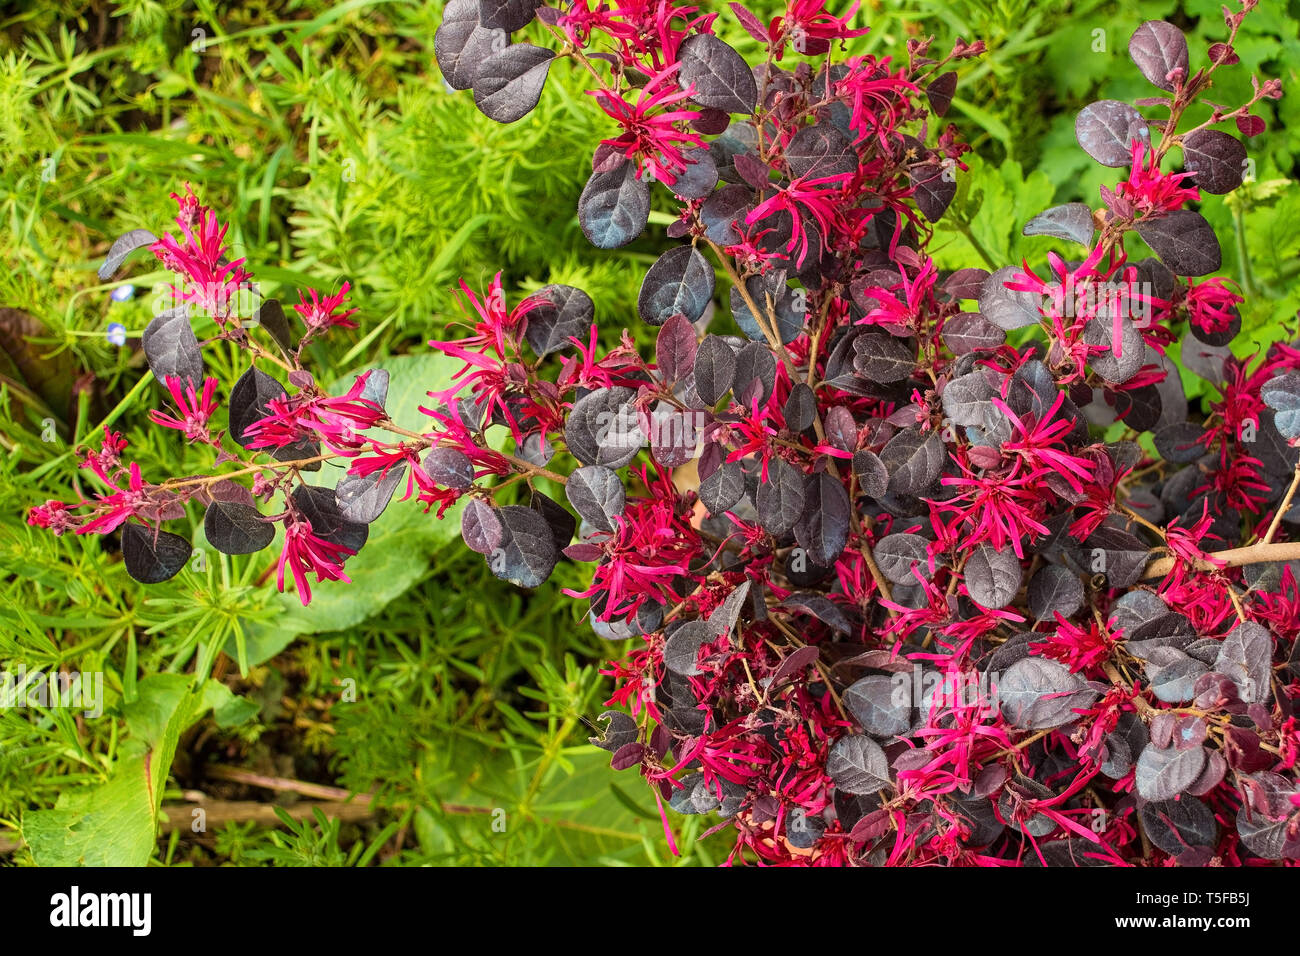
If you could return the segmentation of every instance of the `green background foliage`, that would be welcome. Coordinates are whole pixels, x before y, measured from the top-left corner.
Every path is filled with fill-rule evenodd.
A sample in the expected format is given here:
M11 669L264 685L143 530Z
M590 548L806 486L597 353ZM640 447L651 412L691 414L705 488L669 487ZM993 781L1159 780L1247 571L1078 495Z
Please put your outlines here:
M414 422L425 390L445 383L449 366L424 345L460 315L450 292L460 277L478 289L501 270L510 300L552 281L581 286L593 296L604 336L633 327L640 275L665 243L660 229L613 255L589 247L573 214L595 144L609 130L574 71L556 67L537 111L510 128L492 123L443 85L431 47L441 3L310 0L219 5L209 0L62 1L0 20L0 341L0 669L103 671L105 716L39 706L0 709L0 853L16 863L159 863L169 865L716 864L726 857L725 836L698 841L700 818L673 818L681 857L669 854L652 797L637 778L610 772L606 755L585 743L612 687L599 666L621 650L595 636L563 589L587 585L572 564L534 593L503 585L457 541L457 526L395 501L350 569L354 584L323 583L310 609L275 590L273 552L233 559L210 550L169 583L147 589L129 580L109 539L48 536L23 522L31 504L74 497L75 449L109 425L126 433L147 477L201 472L207 462L178 439L147 428L146 411L162 401L137 345L162 274L140 264L105 284L93 272L112 238L132 228L164 229L186 182L219 212L266 294L296 299L296 290L352 282L362 328L311 348L321 381L378 365L393 371L392 410ZM1073 114L1090 99L1150 95L1126 54L1127 37L1142 19L1170 18L1188 31L1195 57L1222 34L1218 0L1163 0L1123 5L1105 0L874 0L858 17L874 28L849 51L901 55L909 37L984 39L991 53L966 67L951 116L976 151L934 247L942 268L1041 259L1044 247L1018 233L1022 222L1056 201L1090 200L1116 175L1088 161L1073 140ZM1247 290L1245 352L1295 321L1300 191L1290 188L1300 144L1299 95L1263 106L1270 130L1248 144L1256 178L1231 198L1209 197L1202 208L1224 238L1224 271ZM1299 91L1296 3L1266 2L1248 18L1238 46L1243 62L1218 99L1244 100L1252 69ZM196 834L187 823L194 790L220 803L274 802L278 817L238 819ZM312 785L366 795L367 806L335 819L307 811ZM224 383L239 375L238 355L213 349L208 361ZM153 835L159 807L177 807L184 820ZM743 50L754 44L723 16L718 29ZM105 335L116 321L136 336L119 349ZM767 0L750 5L766 17L784 5ZM130 302L109 298L124 283L136 288ZM200 514L191 514L195 546L203 548Z

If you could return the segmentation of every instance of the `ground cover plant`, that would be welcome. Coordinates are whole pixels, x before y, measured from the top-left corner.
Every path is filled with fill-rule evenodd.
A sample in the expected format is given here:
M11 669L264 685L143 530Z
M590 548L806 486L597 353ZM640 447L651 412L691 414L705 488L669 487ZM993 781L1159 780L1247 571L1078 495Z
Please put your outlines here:
M665 860L693 857L703 832L730 862L1031 865L1288 862L1300 851L1296 794L1297 458L1300 358L1293 328L1252 314L1248 283L1226 280L1216 225L1190 205L1257 184L1246 144L1263 135L1281 84L1249 73L1237 100L1216 104L1254 5L1222 15L1214 44L1194 47L1171 22L1137 23L1126 47L1145 95L1092 102L1074 117L1075 149L1107 176L1096 196L1026 213L1022 238L993 244L970 192L976 158L948 116L986 51L983 41L912 39L896 56L851 53L857 6L799 2L765 17L732 4L730 44L718 15L680 3L564 5L448 3L433 45L447 85L471 95L486 129L512 129L576 81L591 138L575 222L597 251L627 248L654 223L669 237L634 275L641 330L621 332L601 298L560 280L509 293L502 276L458 283L465 330L427 343L443 360L367 363L365 310L351 302L351 276L264 298L258 262L232 248L225 214L198 187L177 186L174 229L136 227L112 244L99 276L107 282L146 248L171 279L141 338L157 399L149 443L186 445L186 469L143 468L109 421L79 453L83 492L26 510L28 525L74 540L109 534L134 579L156 585L191 572L199 539L249 588L275 586L309 610L314 596L342 594L380 516L449 511L486 574L531 590L559 574L610 662L600 698L594 668L551 670L541 685L553 731L524 799L534 798L563 739L608 695L592 741L649 786ZM125 702L136 740L169 763L181 734L208 708L222 727L250 716L221 680L223 650L245 675L266 657L236 624L228 641L192 641L171 665ZM26 842L47 857L79 807L62 806L23 823ZM329 862L371 860L415 815L408 797L399 821ZM251 857L284 863L314 852L309 831ZM1261 350L1238 359L1231 348L1246 323ZM142 755L120 753L111 788ZM341 353L364 364L354 375L328 360ZM149 707L171 715L160 727L139 717ZM359 346L332 344L355 329Z

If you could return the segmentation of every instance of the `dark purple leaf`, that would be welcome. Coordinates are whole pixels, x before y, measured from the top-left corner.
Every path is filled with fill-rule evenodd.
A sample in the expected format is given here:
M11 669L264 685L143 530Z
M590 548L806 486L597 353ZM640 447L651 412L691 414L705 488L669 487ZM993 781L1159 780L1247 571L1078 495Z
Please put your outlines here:
M722 464L699 484L699 497L711 515L716 515L728 511L739 502L744 492L744 477L742 465L737 461Z
M606 250L618 248L632 242L646 229L650 207L649 187L638 178L635 166L627 161L612 170L593 173L583 190L578 203L578 219L585 235L595 247Z
M354 554L359 552L367 541L369 533L368 525L347 519L339 508L336 491L329 488L311 486L303 484L298 486L291 495L292 502L308 521L313 534L346 549Z
M1037 621L1054 621L1057 613L1066 619L1082 608L1085 600L1082 582L1075 573L1061 566L1048 564L1035 573L1030 582L1027 593L1028 608Z
M260 301L250 324L258 325L270 335L280 349L287 355L293 350L293 334L281 303L278 299L273 298Z
M385 473L378 470L366 475L347 475L336 484L336 492L341 512L348 520L370 524L384 512L396 489L407 475L407 462L400 462Z
M956 195L957 185L955 174L951 168L935 162L912 164L908 169L908 174L915 188L913 196L918 208L928 221L934 222L940 219Z
M231 390L228 406L229 412L229 433L231 438L243 447L247 447L254 439L246 433L249 427L269 414L269 400L287 397L287 393L282 385L273 378L255 367L251 367L241 375Z
M873 452L863 450L854 453L852 467L857 479L860 492L869 497L878 499L887 493L889 477L887 469L879 457Z
M146 584L160 583L174 577L187 563L192 552L191 543L178 535L163 531L156 531L133 521L122 526L121 547L125 567L129 575L136 580Z
M1245 146L1237 139L1229 134L1214 130L1197 130L1187 135L1182 143L1186 168L1194 174L1194 181L1200 189L1213 194L1226 194L1242 184L1247 160Z
M1221 249L1213 228L1201 214L1187 209L1178 209L1158 219L1140 221L1136 227L1139 234L1170 270L1180 276L1205 276L1220 269L1222 262Z
M1140 754L1136 767L1135 781L1138 794L1147 801L1160 801L1169 800L1180 794L1196 782L1206 764L1207 752L1201 747L1182 750L1174 748L1160 749L1150 743Z
M1217 840L1218 828L1212 811L1201 801L1192 796L1184 795L1176 800L1168 800L1143 804L1139 809L1143 830L1152 843L1165 852L1177 856L1189 848L1214 846Z
M1249 138L1253 138L1262 134L1267 128L1266 122L1260 117L1249 115L1240 115L1236 117L1236 124L1240 132L1245 136Z
M760 483L755 501L760 525L774 536L779 537L791 531L803 512L805 502L804 477L800 471L781 458L773 458L768 467L768 480Z
M858 336L853 341L854 356L853 365L855 371L872 382L887 383L906 381L917 369L916 344L914 340L901 338L885 333L869 332Z
M761 342L750 342L738 351L735 356L735 378L733 384L733 391L737 400L748 407L750 403L750 393L754 387L754 382L758 383L757 401L760 408L767 402L775 385L776 367L776 360L768 346Z
M642 319L652 326L661 326L674 315L684 315L690 323L700 318L712 297L715 286L715 274L708 262L693 246L685 245L670 250L662 255L649 269L643 281L638 298L638 311Z
M984 608L997 609L1004 607L1013 600L1023 580L1023 571L1020 561L1011 550L996 550L988 545L980 545L969 555L963 570L965 584L971 599Z
M979 268L964 268L956 271L942 283L941 291L950 297L961 300L973 300L979 297L983 283L990 273L986 270Z
M577 520L569 511L556 501L538 490L533 489L530 495L529 508L542 516L551 530L553 540L557 552L562 552L571 542L577 529Z
M672 672L684 676L695 676L702 673L697 662L700 648L721 636L714 632L705 621L693 620L685 623L674 631L665 644L663 655L664 666Z
M843 702L867 734L881 738L889 738L905 733L911 726L910 714L912 709L910 675L904 692L897 688L895 680L886 675L872 675L860 679L843 692Z
M1074 709L1087 707L1097 696L1095 692L1088 689L1082 680L1057 661L1040 657L1025 657L1012 664L998 682L996 689L1002 712L1007 721L1017 728L1028 730L1041 730L1059 727L1076 719Z
M684 150L682 154L687 166L684 171L677 173L676 178L670 187L674 195L689 199L704 199L712 193L717 185L719 178L718 170L709 150L703 147Z
M584 464L597 464L612 468L620 468L631 460L641 448L644 440L636 413L631 403L635 395L633 389L625 387L599 388L577 400L565 425L565 439L569 452Z
M692 372L698 348L694 326L687 318L681 315L675 315L667 320L657 335L656 348L657 369L666 381L671 383L685 379Z
M1123 384L1138 374L1143 365L1146 348L1143 337L1132 320L1127 316L1122 316L1120 324L1120 344L1118 354L1114 348L1114 326L1111 316L1098 316L1086 322L1083 339L1087 344L1104 346L1106 351L1090 355L1088 362L1090 367L1108 383L1114 385Z
M581 517L593 526L603 531L610 532L614 530L613 518L622 514L626 504L625 491L617 473L599 464L578 468L571 474L565 487L566 497Z
M539 7L543 5L542 0L478 0L479 14L479 21L482 27L490 29L498 29L513 33L528 25L533 19Z
M428 450L421 464L422 469L435 484L454 490L465 491L472 487L475 479L475 470L472 460L460 450L450 447L433 447Z
M147 325L142 337L142 344L151 371L160 383L170 376L200 388L204 379L204 371L202 354L190 322L187 304L159 314Z
M832 748L827 759L826 771L839 790L856 795L865 795L874 793L889 785L889 764L885 753L875 741L864 735L849 735L838 740Z
M1090 244L1094 231L1093 211L1085 204L1076 202L1053 207L1037 215L1026 224L1022 231L1025 236L1047 235L1068 240L1086 246Z
M995 375L984 369L977 369L950 381L944 387L941 399L944 414L955 425L983 427L988 413L994 409L990 400L1001 395Z
M940 75L925 88L926 96L935 115L944 117L950 107L958 82L958 74L954 71L949 71Z
M544 516L531 508L516 505L500 508L498 514L503 532L501 546L487 557L488 564L496 577L524 588L538 588L550 575L559 557L551 527Z
M840 481L824 472L807 477L805 484L805 502L803 514L793 527L797 542L808 551L815 564L830 566L837 560L847 544L851 511L848 495Z
M756 189L765 189L771 185L772 169L754 154L746 153L738 153L732 158L733 166L744 182Z
M1006 332L992 323L977 313L963 313L953 316L944 323L942 334L943 343L956 355L962 355L979 350L996 348L1006 341Z
M583 291L572 286L552 284L544 287L529 297L529 301L536 303L526 316L525 338L535 354L541 357L574 345L569 338L576 337L585 341L590 331L594 316L594 306L589 296Z
M807 645L797 649L785 657L771 677L767 686L769 693L786 681L796 678L802 672L816 663L819 656L818 647L811 645Z
M778 607L784 610L803 612L821 621L837 633L846 634L851 631L850 623L841 608L823 595L811 592L796 592L785 599Z
M628 769L641 763L642 759L646 752L646 748L640 742L632 742L622 747L616 751L611 759L611 768L616 771Z
M712 194L704 203L699 212L700 221L704 224L706 237L717 244L725 246L734 244L740 241L740 235L735 226L736 220L743 220L753 207L754 193L746 186L737 184L726 186Z
M134 229L124 234L113 242L103 263L99 268L97 274L101 282L107 282L116 273L130 253L140 248L151 245L158 241L158 237L146 229Z
M706 405L713 406L731 389L735 380L736 366L736 354L729 344L719 336L709 334L699 343L694 368L694 383L697 394Z
M745 279L745 289L764 317L765 324L770 322L770 315L774 313L776 320L776 330L783 344L789 344L803 332L806 318L806 309L800 310L803 297L797 297L787 285L782 273L774 272L766 275L754 275ZM754 341L767 341L767 337L759 323L754 317L738 287L733 285L729 292L729 303L734 318L747 337ZM773 303L769 311L767 304L769 297Z
M1131 57L1145 78L1160 89L1170 92L1175 91L1175 84L1167 77L1175 70L1181 70L1183 80L1188 79L1189 55L1187 41L1181 30L1166 21L1147 21L1137 28L1130 38L1129 51Z
M1115 408L1118 418L1135 431L1144 432L1156 428L1161 419L1163 408L1161 391L1156 385L1148 385L1135 389L1122 390L1113 393Z
M1206 452L1206 447L1199 441L1206 435L1203 427L1190 422L1182 422L1162 428L1153 435L1156 449L1164 460L1176 464L1184 464L1199 460Z
M766 27L757 17L742 4L734 1L728 4L743 28L756 40L762 44L770 42Z
M930 578L927 549L928 541L920 535L907 532L896 532L880 539L872 548L873 555L881 572L892 584L913 585L918 583L914 568L924 580Z
M1041 318L1039 298L1031 292L1007 289L1004 284L1022 271L1016 267L1008 266L999 269L988 276L982 285L979 300L980 315L991 324L1005 331L1009 331L1037 324Z
M846 451L852 451L856 448L858 436L858 427L851 411L846 406L836 405L826 410L824 418L824 424L827 440L836 448Z
M1088 568L1094 568L1100 561L1109 588L1125 588L1133 586L1139 580L1147 562L1151 556L1149 549L1134 535L1122 529L1108 526L1101 526L1084 542L1084 550L1089 553Z
M785 158L789 164L792 177L805 177L818 178L854 172L858 167L858 157L847 137L827 121L811 126L805 126L797 132L785 150Z
M466 544L471 550L484 555L490 555L500 547L503 539L504 530L495 508L486 502L476 498L470 498L466 503L461 516L461 535Z
M255 507L245 503L215 499L207 508L204 520L204 533L209 543L220 552L231 555L255 553L269 546L275 537L275 525L265 520Z
M606 711L596 718L596 723L604 724L601 736L588 737L589 742L600 748L613 753L637 739L638 729L635 720L628 714L618 711Z
M678 50L678 59L681 65L676 80L683 89L694 86L693 101L707 107L733 113L752 114L757 103L757 86L752 72L745 60L725 42L710 34L695 34L683 41Z
M1238 689L1240 699L1247 704L1267 701L1271 693L1273 642L1272 636L1266 628L1256 622L1244 622L1237 625L1225 638L1215 661L1214 670L1229 677Z
M1195 698L1195 688L1197 679L1208 670L1203 662L1190 657L1180 649L1172 646L1155 646L1145 652L1145 671L1148 684L1157 698L1165 703L1185 703Z
M504 39L502 34L480 25L479 18L478 0L450 0L445 9L441 23L435 34L435 55L446 82L453 89L466 90L472 87L482 64L495 53L494 42L499 37Z
M1300 439L1300 373L1291 372L1273 378L1262 386L1260 394L1266 405L1275 410L1274 425L1280 434L1291 442Z
M1128 167L1132 161L1130 144L1135 131L1145 131L1147 127L1140 114L1129 104L1114 100L1101 100L1084 107L1077 116L1075 126L1076 138L1082 148L1095 160L1108 167Z
M813 426L817 413L817 404L815 393L807 384L800 382L793 386L783 408L783 414L787 428L796 433L802 432Z
M542 92L551 63L555 55L553 51L523 43L510 45L489 57L480 65L473 84L475 105L487 116L497 122L505 124L516 122L535 108Z
M750 596L752 582L746 580L731 590L721 604L716 607L708 616L707 623L711 633L717 636L731 635Z
M1258 856L1269 860L1300 859L1300 838L1292 818L1282 815L1275 818L1256 812L1252 814L1246 805L1237 811L1237 830L1245 847Z
M934 432L923 432L917 427L910 427L898 433L885 445L880 454L880 459L889 474L888 492L894 494L918 494L929 488L939 476L943 468L947 455L942 439Z

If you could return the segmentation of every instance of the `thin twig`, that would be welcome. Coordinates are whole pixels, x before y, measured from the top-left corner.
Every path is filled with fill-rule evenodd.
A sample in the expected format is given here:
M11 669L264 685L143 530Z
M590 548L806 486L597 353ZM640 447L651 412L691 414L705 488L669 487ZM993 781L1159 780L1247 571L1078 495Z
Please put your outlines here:
M1211 572L1223 569L1276 561L1286 561L1300 559L1300 542L1267 543L1261 542L1250 546L1211 553L1214 561L1200 559L1188 562L1194 571ZM1146 568L1143 577L1147 580L1166 577L1175 567L1175 557L1170 556L1156 559Z
M1278 507L1266 532L1264 537L1260 543L1267 544L1271 542L1280 524L1284 514L1290 507L1300 485L1300 464L1297 464L1294 477L1289 488Z

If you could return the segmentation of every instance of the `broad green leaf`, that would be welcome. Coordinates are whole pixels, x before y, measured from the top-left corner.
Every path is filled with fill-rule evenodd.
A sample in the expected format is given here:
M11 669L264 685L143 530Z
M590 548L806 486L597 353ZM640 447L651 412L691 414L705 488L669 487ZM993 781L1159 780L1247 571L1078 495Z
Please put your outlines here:
M20 831L37 865L51 867L92 866L146 866L154 849L154 812L147 777L150 754L130 745L137 752L120 755L109 781L97 787L62 793L54 809L24 813Z
M934 258L941 268L960 268L976 264L992 269L1020 263L1022 258L1041 259L1051 247L1050 241L1039 237L1024 237L1020 234L1024 224L1053 204L1054 187L1046 175L1038 169L1026 176L1018 162L1010 161L999 167L978 159L972 159L970 172L958 175L958 194L950 209L935 226ZM991 263L983 263L981 251L990 257Z
M155 823L179 737L208 707L207 696L190 691L190 678L177 674L156 674L139 681L137 699L123 706L123 715L131 738L122 747L107 783L62 795L53 809L24 813L21 831L36 863L42 866L147 866L155 844Z

